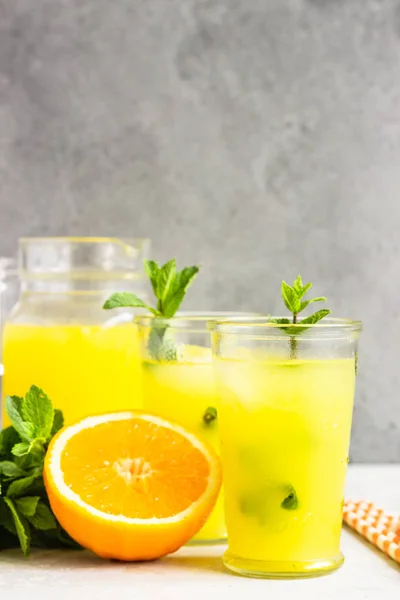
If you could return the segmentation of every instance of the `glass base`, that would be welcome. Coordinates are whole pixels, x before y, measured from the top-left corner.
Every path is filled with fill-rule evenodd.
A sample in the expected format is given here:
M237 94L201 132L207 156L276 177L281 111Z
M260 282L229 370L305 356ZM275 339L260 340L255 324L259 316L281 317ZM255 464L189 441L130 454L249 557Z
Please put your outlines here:
M241 558L227 551L223 556L223 563L227 569L239 575L256 578L285 579L309 578L326 574L339 568L344 563L344 555L340 553L334 557L329 559L321 559L310 561L295 562L289 561L260 561Z
M199 546L218 545L227 544L227 539L225 536L225 538L203 539L192 539L184 545L189 546Z

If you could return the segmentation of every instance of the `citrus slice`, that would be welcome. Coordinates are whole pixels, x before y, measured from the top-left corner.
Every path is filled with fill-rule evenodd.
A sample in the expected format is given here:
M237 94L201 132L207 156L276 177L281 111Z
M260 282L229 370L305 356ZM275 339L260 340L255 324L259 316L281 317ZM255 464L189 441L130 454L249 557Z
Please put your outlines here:
M221 472L219 459L211 447L180 426L153 415L132 411L89 417L60 431L51 442L45 459L44 478L51 507L57 519L74 540L102 557L130 561L155 559L176 550L200 530L215 504L221 484Z

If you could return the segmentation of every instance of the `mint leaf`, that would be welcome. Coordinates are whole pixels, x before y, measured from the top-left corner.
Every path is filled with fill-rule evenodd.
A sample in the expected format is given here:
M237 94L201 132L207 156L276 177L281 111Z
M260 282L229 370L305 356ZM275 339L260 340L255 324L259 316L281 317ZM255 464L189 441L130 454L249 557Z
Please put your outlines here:
M289 493L286 497L281 503L281 507L287 510L294 510L298 508L299 501L295 490L292 486Z
M164 307L164 302L168 295L170 290L174 283L176 274L176 259L172 259L164 264L161 268L159 272L157 284L157 290L156 294L158 301L157 308L163 316L165 316Z
M15 463L11 461L0 461L0 475L10 478L15 478L22 477L26 476L26 472L22 469Z
M34 429L35 438L43 438L47 441L50 436L53 424L54 414L53 406L48 396L38 387L33 384L26 394L21 407L21 414L25 422L33 425Z
M41 530L49 530L57 528L57 523L52 513L48 507L40 500L34 515L27 516L29 521L36 529Z
M144 268L147 275L151 283L154 294L157 296L158 282L159 275L160 271L160 265L156 261L150 260L144 260Z
M163 308L164 313L166 318L171 318L175 315L179 308L185 296L185 290L179 289L173 296L168 299Z
M6 401L6 410L9 418L13 426L22 439L29 442L33 440L35 436L35 429L33 424L25 422L21 413L22 409L23 399L19 397L15 396L7 396Z
M156 322L152 324L147 342L147 348L150 356L155 360L159 360L161 349L164 342L164 337L166 333L168 327Z
M164 339L159 349L158 356L158 360L162 362L175 362L181 360L182 357L181 344L176 344L170 339Z
M103 309L112 309L124 307L145 308L154 314L160 316L159 311L151 307L144 302L134 294L126 292L122 292L118 293L114 293L103 305Z
M15 505L19 513L27 517L33 517L37 510L38 504L40 500L40 496L26 496L26 497L15 500Z
M186 294L187 290L199 272L199 266L184 267L184 269L176 274L173 285L170 289L169 293L165 299L163 305L164 316L167 318L173 317L179 308Z
M0 497L0 525L7 529L11 533L16 535L16 530L11 512L8 506L5 501L5 498Z
M288 310L294 314L298 313L300 309L300 301L297 294L293 288L288 285L285 281L282 281L282 296L285 304Z
M34 474L23 478L14 480L8 488L7 493L7 497L19 497L31 491L33 485L40 476L39 474Z
M308 291L312 286L314 284L310 283L307 283L303 288L303 289L300 295L299 294L299 298L303 297Z
M199 266L190 266L186 267L176 274L175 283L173 291L173 294L176 294L177 291L182 290L186 292L188 288L191 284L197 275L199 271Z
M296 327L289 327L287 331L288 334L294 336L299 335L308 329L308 327L302 327L299 325L312 325L318 322L326 316L332 313L332 311L328 309L323 309L301 320Z
M332 313L332 311L328 309L321 309L315 313L301 320L300 323L302 325L309 325L314 324L318 322L328 315Z
M328 300L324 297L318 297L316 298L315 298L301 302L299 312L301 312L311 303L324 301Z
M11 399L11 410L16 412L16 419L21 418L22 420L21 412L23 400L23 397L18 396L14 395L15 396L10 396L6 397L6 401L8 397L9 398ZM10 419L10 415L8 415L9 417Z
M19 514L12 500L6 497L4 500L11 512L15 527L17 535L19 539L21 547L25 556L29 556L30 550L30 531L29 526L24 517Z
M64 419L62 411L58 409L54 409L54 416L52 429L51 434L52 438L64 425Z
M20 458L22 462L25 469L35 467L43 464L44 459L46 451L46 440L43 438L36 438L29 445L27 449L25 444L17 444L13 449L13 454Z
M15 444L12 450L12 454L15 456L20 457L27 455L29 453L31 446L32 445L26 442L22 442L20 443Z
M298 296L302 293L303 289L303 284L302 279L300 275L298 275L298 277L294 280L293 287L293 288L297 295Z
M0 457L8 458L11 454L12 448L19 442L20 438L14 427L10 426L0 431Z
M287 318L275 318L269 315L269 321L276 324L287 325L288 325L292 322ZM287 328L281 328L284 330Z
M217 419L217 409L214 407L208 407L204 413L203 416L203 420L206 425L209 425Z

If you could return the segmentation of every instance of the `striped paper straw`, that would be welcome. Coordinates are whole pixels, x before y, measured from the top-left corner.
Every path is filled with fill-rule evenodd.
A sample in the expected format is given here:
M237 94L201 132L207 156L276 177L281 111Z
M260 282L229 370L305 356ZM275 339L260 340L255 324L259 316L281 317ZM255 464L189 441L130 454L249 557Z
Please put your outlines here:
M362 501L357 502L349 500L344 503L343 516L344 522L393 559L400 563L400 518L376 507L373 503Z

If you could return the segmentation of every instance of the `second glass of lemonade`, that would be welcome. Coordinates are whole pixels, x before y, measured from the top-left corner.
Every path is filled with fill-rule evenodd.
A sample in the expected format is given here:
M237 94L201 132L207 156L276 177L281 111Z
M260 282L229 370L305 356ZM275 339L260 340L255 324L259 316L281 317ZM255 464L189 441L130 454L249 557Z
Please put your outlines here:
M219 395L219 420L224 477L226 520L228 532L228 550L224 556L224 563L230 570L248 576L282 578L312 576L336 569L343 561L340 544L345 477L347 467L357 363L357 339L362 326L360 322L329 318L306 328L299 325L277 327L266 318L252 319L239 319L210 323Z
M19 245L19 271L21 286L19 301L9 315L4 328L3 349L5 374L3 401L6 395L24 396L32 384L39 386L52 400L55 406L63 411L65 422L69 424L88 415L142 406L141 370L137 329L133 322L133 309L120 309L111 316L101 308L104 301L116 287L145 295L145 279L142 264L143 255L147 252L148 241L143 239L87 238L58 237L54 238L22 238ZM4 414L6 426L8 421Z
M212 317L226 318L230 313L180 313L171 319L163 319L150 316L136 316L141 341L143 366L143 394L145 410L178 422L210 443L219 455L218 406L212 362L211 341L206 322ZM193 543L218 543L226 540L226 536L222 492L212 513L207 522L194 539Z

